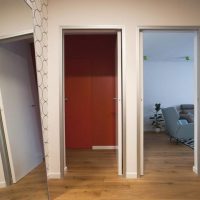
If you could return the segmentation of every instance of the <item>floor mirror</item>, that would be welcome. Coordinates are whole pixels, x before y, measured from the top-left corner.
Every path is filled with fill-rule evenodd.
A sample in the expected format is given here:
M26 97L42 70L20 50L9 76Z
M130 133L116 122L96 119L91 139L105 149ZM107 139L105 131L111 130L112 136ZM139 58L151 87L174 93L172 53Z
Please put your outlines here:
M24 0L0 0L1 7L0 10L0 24L1 28L0 33L0 199L5 200L9 200L13 199L18 200L49 200L48 195L47 180L44 148L40 110L40 102L38 92L38 86L35 54L32 18L32 11L31 9ZM18 20L24 20L22 22Z

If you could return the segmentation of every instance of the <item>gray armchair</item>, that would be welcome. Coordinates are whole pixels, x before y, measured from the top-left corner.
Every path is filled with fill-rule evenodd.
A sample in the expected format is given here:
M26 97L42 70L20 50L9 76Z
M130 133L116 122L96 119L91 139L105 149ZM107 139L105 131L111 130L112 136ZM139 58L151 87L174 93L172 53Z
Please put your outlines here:
M193 139L194 137L194 123L188 123L187 120L181 119L183 120L179 120L179 115L175 107L169 107L167 108L163 108L162 111L164 117L166 130L170 137L172 137L178 140L184 140Z

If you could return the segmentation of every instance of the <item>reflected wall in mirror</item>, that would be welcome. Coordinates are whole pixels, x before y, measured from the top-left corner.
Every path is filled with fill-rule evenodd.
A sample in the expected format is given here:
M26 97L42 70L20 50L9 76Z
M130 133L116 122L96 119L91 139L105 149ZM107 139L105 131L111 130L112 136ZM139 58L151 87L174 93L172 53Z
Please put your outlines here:
M13 199L18 200L25 200L29 199L46 200L48 199L47 181L45 161L44 160L45 156L43 144L43 134L42 136L43 126L41 125L40 108L41 101L39 101L36 64L33 36L32 29L32 9L26 4L24 0L0 0L0 23L1 27L0 36L0 199L5 200L9 200Z

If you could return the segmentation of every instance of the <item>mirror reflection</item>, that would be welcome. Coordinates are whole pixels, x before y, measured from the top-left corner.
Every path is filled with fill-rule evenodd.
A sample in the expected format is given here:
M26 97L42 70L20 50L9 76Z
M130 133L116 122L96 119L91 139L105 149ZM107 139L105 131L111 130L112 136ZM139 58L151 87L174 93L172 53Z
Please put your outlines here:
M0 199L5 200L25 200L29 199L48 200L47 182L46 169L44 157L44 153L42 132L37 81L36 67L33 34L20 34L10 37L11 34L15 35L17 32L11 32L10 28L8 36L2 37L2 32L0 32ZM28 10L31 17L32 11L23 0L17 0L17 2ZM0 0L5 9L8 9L8 5L16 1L10 1Z

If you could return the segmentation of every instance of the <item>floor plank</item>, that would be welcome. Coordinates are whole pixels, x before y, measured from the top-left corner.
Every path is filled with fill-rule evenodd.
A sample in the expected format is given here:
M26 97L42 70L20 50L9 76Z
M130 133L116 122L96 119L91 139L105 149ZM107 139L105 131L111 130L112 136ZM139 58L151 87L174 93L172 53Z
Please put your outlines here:
M46 171L44 163L42 164L30 172L30 173L15 184L12 185L5 188L1 188L0 191L0 200L47 200L48 198L47 188Z
M193 163L193 150L181 144L170 143L168 137L162 133L145 133L145 176L144 176L137 180L130 180L117 176L117 168L116 155L114 150L67 150L67 156L68 170L63 180L48 180L49 186L50 196L52 200L110 200L169 200L200 200L200 178L195 175L192 171Z

